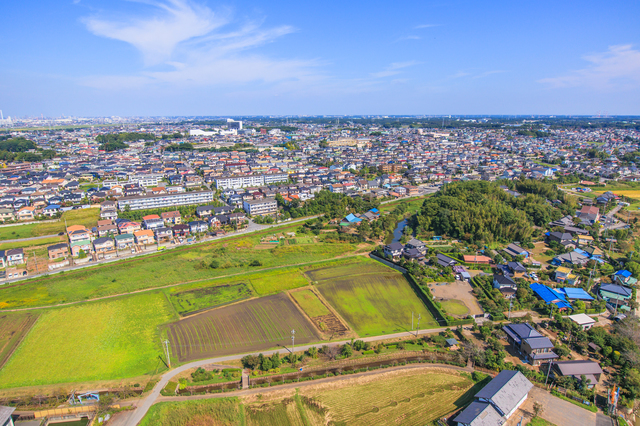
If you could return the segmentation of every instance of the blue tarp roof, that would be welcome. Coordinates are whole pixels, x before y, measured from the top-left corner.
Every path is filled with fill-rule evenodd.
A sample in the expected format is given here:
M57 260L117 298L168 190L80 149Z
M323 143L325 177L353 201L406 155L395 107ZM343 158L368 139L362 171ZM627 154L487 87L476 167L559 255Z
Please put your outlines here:
M619 275L625 277L623 278L628 278L632 275L630 271L626 270L620 270L615 273L615 275Z
M552 289L545 285L535 283L530 285L531 290L535 292L538 296L547 303L553 303L557 305L559 309L566 308L572 309L572 306L566 301L565 297L557 293Z
M563 295L568 299L589 300L594 300L594 298L581 288L559 288L555 290L558 294Z
M354 214L350 214L344 219L347 220L349 222L358 222L362 220L363 219L357 218Z
M378 213L379 211L379 210L375 208L373 208L369 210L371 211L369 212Z

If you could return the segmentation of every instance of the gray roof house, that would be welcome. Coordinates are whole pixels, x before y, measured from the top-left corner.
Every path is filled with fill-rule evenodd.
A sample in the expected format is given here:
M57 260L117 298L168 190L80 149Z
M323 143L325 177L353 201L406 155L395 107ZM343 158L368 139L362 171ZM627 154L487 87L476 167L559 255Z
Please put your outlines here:
M503 370L494 379L475 395L475 401L472 403L454 419L458 426L498 426L504 424L509 417L521 406L528 396L529 391L533 388L532 383L521 373L517 371L507 370Z
M4 406L0 406L0 426L13 426L14 424L12 419L12 415L16 408L12 407Z

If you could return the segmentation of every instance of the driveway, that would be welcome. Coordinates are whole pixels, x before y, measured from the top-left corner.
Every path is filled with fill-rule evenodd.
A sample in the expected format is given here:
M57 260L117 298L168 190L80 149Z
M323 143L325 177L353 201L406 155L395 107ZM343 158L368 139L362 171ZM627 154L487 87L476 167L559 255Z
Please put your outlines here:
M529 396L525 402L512 416L506 424L509 426L516 426L522 417L525 421L522 423L525 424L533 417L533 405L535 401L543 405L543 411L540 417L558 426L610 426L612 423L596 423L596 414L579 407L569 402L556 397L544 390L537 387L535 387L530 391ZM607 416L602 416L604 417L610 420Z

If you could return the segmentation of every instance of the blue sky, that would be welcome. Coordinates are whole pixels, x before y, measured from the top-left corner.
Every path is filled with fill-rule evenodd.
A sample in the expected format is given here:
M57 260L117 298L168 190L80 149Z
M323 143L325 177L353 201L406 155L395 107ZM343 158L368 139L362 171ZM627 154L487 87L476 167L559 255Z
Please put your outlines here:
M274 2L193 0L25 0L1 2L0 108L6 116L45 115L53 116L140 115L448 114L611 114L640 115L640 2L634 0L614 2L502 1L351 1L297 2L285 0Z

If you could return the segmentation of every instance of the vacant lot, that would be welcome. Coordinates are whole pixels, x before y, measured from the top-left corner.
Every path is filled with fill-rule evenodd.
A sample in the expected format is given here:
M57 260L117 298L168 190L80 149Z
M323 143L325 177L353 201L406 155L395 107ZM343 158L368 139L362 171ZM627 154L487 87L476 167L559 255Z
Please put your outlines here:
M193 289L171 293L169 297L178 314L182 316L202 310L230 303L237 300L248 298L252 296L252 292L249 286L243 282L236 284L232 284L212 286Z
M4 365L20 342L29 331L39 316L31 313L7 313L0 315L0 369Z
M333 258L355 249L351 244L333 244L327 243L307 245L282 246L267 250L256 250L251 246L259 236L238 241L223 241L175 249L166 252L89 268L48 277L44 277L0 288L0 309L43 306L88 299L198 280L205 280L225 275L245 272L255 268L247 266L255 259L259 259L263 266L255 267L256 271L263 268L309 262ZM302 276L288 283L287 277L273 278L265 278L264 282L257 276L255 286L264 294L304 285ZM219 260L220 267L214 269L209 266L213 259Z
M221 398L219 399L197 400L178 402L163 402L152 405L149 411L141 421L140 426L205 426L209 425L218 426L230 426L243 425L242 406L237 398Z
M312 397L328 409L331 420L337 424L358 425L426 425L469 403L474 396L470 391L474 383L467 377L424 369L386 373L382 375L360 377L337 389L329 386L318 391L302 389L302 394Z
M291 289L309 285L308 281L298 268L292 268L290 269L285 269L261 272L261 273L251 275L250 281L257 294L262 295L268 295Z
M437 283L430 284L431 291L434 296L442 305L445 311L455 316L474 315L479 315L483 313L473 293L471 285L465 281L457 281L450 283Z
M0 388L115 379L133 377L153 372L162 353L158 326L171 320L170 309L164 296L159 293L153 293L57 309L45 312L0 372Z
M411 312L415 317L422 316L420 328L435 327L437 324L424 305L414 292L402 274L377 262L371 260L354 264L310 270L305 273L316 283L318 289L322 295L360 336L370 336L411 330Z
M284 293L239 303L234 305L211 310L168 325L168 334L174 356L181 362L222 355L263 350L277 346L290 344L290 330L296 329L296 344L308 343L320 339L313 327Z

